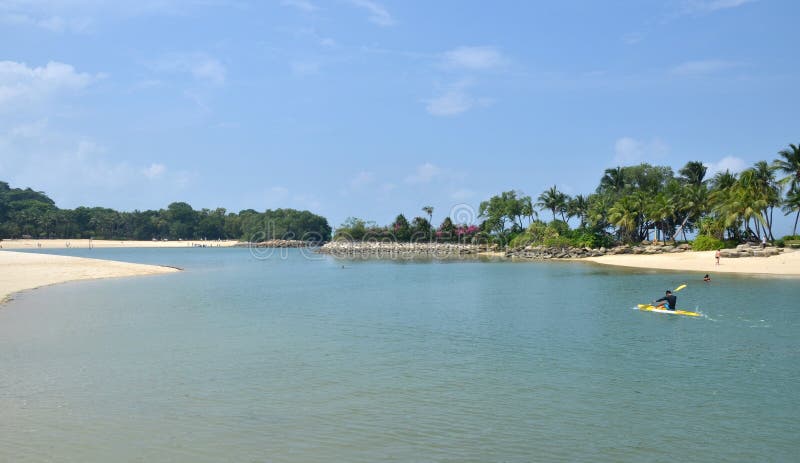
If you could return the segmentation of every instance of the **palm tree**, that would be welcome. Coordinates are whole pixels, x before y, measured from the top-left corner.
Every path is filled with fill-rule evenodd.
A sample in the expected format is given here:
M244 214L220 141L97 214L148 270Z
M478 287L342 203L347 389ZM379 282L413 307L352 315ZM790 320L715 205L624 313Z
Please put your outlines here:
M797 236L797 231L798 219L800 219L800 188L796 188L789 191L784 202L783 210L784 210L786 216L796 211L796 218L794 223L793 232L793 236Z
M711 183L713 189L718 190L723 190L731 187L735 184L737 179L736 174L731 173L729 169L724 172L719 172L712 178Z
M762 160L757 162L752 169L754 195L761 201L765 203L765 206L761 213L766 228L765 233L770 240L775 240L772 232L773 214L774 208L780 206L781 200L781 187L776 178L777 167Z
M426 206L421 209L421 210L427 214L428 214L429 218L429 224L432 224L432 216L434 209L434 207L432 206Z
M617 194L621 193L624 189L626 185L624 175L624 171L622 167L617 167L612 169L606 169L600 183L598 190L601 191L608 191Z
M693 185L699 185L703 183L705 175L707 171L707 167L702 164L702 162L696 161L689 161L679 172L682 178L687 183Z
M780 181L790 183L790 189L796 189L800 184L800 144L798 145L790 144L788 149L781 150L778 154L783 158L774 161L773 163L777 169L783 173L788 174Z
M631 239L635 238L640 212L640 201L633 196L630 195L621 197L609 210L608 221L619 229L618 233L620 237L627 237Z
M566 210L567 196L558 190L556 186L553 186L539 195L537 205L540 209L544 210L546 209L551 211L553 216L553 220L556 221L556 212L560 212L564 220L564 214Z
M580 228L585 228L589 206L587 199L582 195L579 194L570 200L567 206L567 218L578 217L580 224Z

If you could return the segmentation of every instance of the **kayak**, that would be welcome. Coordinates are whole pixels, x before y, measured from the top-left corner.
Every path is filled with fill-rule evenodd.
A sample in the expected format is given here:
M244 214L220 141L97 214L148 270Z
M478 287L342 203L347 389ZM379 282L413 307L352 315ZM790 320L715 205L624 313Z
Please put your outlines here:
M658 307L648 304L638 304L639 310L653 312L669 314L678 315L683 315L685 316L698 317L702 314L695 312L680 310L668 310L664 308Z

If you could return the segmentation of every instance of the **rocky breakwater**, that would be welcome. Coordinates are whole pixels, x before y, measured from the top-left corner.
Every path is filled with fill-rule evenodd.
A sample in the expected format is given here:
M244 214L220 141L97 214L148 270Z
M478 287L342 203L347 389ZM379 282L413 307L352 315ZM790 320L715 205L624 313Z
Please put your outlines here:
M747 244L738 245L735 249L724 249L720 251L720 257L725 258L752 257L768 257L777 255L784 251L783 248L779 248L772 246L761 247L761 244L755 243L751 243Z
M291 240L275 239L260 242L240 243L236 245L236 247L275 248L301 248L319 246L319 243L310 241L296 240Z
M608 248L603 247L594 249L589 248L546 246L529 246L508 250L506 252L506 257L517 259L531 259L536 260L559 259L576 259L590 257L598 257L606 255L631 254L656 254L684 252L690 250L690 245L686 244L681 244L676 246L653 244L647 244L632 246L619 246Z
M340 258L359 259L363 258L396 259L409 259L422 258L445 259L475 257L479 257L481 253L493 252L497 251L497 247L493 245L468 244L456 243L429 243L421 242L409 243L366 241L362 242L346 241L332 241L319 248L318 252Z

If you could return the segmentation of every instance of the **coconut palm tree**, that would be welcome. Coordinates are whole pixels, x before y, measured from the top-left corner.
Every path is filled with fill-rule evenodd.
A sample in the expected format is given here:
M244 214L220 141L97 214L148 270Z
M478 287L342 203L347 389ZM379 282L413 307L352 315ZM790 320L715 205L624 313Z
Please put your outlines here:
M793 231L792 235L797 236L798 219L800 219L800 188L794 188L788 192L784 201L783 211L788 215L796 211L796 217L794 223Z
M752 169L751 167L754 194L759 200L765 203L765 206L761 213L765 227L765 235L771 240L775 240L772 232L773 216L774 208L779 207L781 203L781 186L776 177L777 167L762 160L757 162Z
M702 162L696 161L689 161L679 172L682 180L691 185L699 185L703 183L707 171L707 167L702 164Z
M427 214L428 214L429 218L429 223L432 223L432 216L434 209L434 207L432 206L426 206L421 209L421 210Z
M614 226L618 228L618 234L620 238L626 237L630 239L635 239L638 230L637 229L641 212L640 207L640 201L632 195L628 195L618 199L609 210L608 220Z
M580 222L580 228L584 228L586 224L589 207L588 201L585 196L578 194L567 203L567 218L577 217Z
M780 181L790 184L790 189L796 189L800 184L800 145L789 144L789 148L782 150L777 153L784 159L776 159L773 163L778 170L788 175Z
M565 215L567 200L567 195L559 191L555 185L539 195L536 205L542 210L550 210L553 216L553 220L556 220L556 212L560 212L562 216L562 220L565 219L564 213Z
M427 214L428 214L429 218L428 223L430 224L434 223L432 221L432 216L434 209L434 207L432 206L426 206L421 209L421 210Z
M623 167L617 167L605 170L599 186L598 191L604 191L611 192L615 194L619 194L625 189L626 185Z

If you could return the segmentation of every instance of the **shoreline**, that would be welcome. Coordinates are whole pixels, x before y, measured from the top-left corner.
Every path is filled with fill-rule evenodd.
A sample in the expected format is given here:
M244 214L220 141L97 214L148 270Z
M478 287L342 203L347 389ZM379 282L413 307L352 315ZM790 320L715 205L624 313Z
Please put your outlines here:
M51 285L73 281L163 274L177 272L181 270L172 267L132 263L116 261L45 254L32 253L3 250L0 254L0 305L9 302L14 294L24 291Z
M9 250L34 249L65 249L78 248L82 249L99 248L172 248L195 247L232 247L240 243L238 240L230 240L218 241L214 240L158 241L134 240L108 240L86 239L3 239L0 243L0 248Z
M776 275L794 277L800 277L800 252L787 250L779 255L767 257L744 257L730 258L722 257L718 266L715 261L715 251L705 251L670 254L648 255L634 255L630 254L610 255L580 259L574 259L578 261L585 261L603 265L631 268L707 273L711 275L720 273L748 275Z

